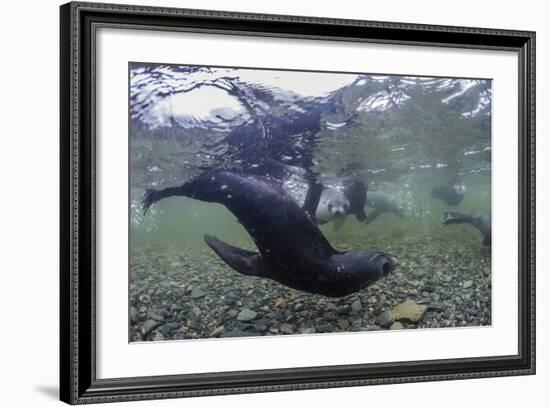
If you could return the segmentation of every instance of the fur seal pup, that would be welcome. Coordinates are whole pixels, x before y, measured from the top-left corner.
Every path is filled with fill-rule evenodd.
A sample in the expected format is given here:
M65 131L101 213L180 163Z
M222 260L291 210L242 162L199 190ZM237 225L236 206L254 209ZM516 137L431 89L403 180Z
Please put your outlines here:
M465 185L461 183L454 183L456 184L438 186L433 188L431 192L431 196L436 199L442 200L449 205L455 206L459 204L463 200L466 189Z
M271 279L295 289L331 297L342 297L363 289L394 270L397 263L395 257L380 251L356 251L340 252L332 247L312 219L275 181L267 177L248 175L226 171L212 171L201 175L178 187L147 191L143 201L144 214L152 204L164 198L175 196L184 196L203 201L223 204L234 214L253 239L260 253L257 253L232 246L208 235L204 236L206 243L224 262L241 274Z
M366 195L366 205L369 207L374 208L374 210L368 214L367 222L365 223L370 224L375 220L383 213L394 213L399 216L402 216L402 206L398 204L389 196L384 193L376 191L368 191Z
M353 181L343 192L333 188L325 187L320 184L310 185L303 207L306 212L314 215L317 224L324 224L333 221L335 230L338 230L343 224L347 215L355 215L358 221L363 222L367 218L364 209L366 198L367 187L362 181Z
M484 236L483 245L487 246L491 246L491 215L479 213L469 214L454 212L445 212L442 218L442 222L444 225L455 224L468 223L472 225L478 229Z
M335 189L329 188L324 188L320 197L319 203L315 212L315 219L318 224L324 224L333 221L334 223L335 230L339 229L343 224L348 213L350 204L344 193Z

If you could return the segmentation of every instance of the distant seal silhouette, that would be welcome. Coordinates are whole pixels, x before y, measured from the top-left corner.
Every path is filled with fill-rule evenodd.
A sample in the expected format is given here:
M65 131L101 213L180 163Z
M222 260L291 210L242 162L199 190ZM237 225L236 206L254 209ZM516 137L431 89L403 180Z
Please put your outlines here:
M313 220L272 178L249 175L226 171L214 171L205 173L178 187L147 191L143 201L144 214L153 203L165 198L175 196L184 196L207 202L216 202L224 205L234 214L253 239L260 253L257 253L232 246L208 235L204 236L205 242L224 262L241 274L272 279L289 287L310 293L319 294L330 297L342 297L363 289L394 270L397 263L395 257L380 251L357 251L339 252L331 246Z
M377 191L368 191L366 195L366 205L375 209L368 214L367 221L366 223L369 224L375 220L383 213L394 213L399 216L401 216L403 210L402 206L398 204L388 195L384 193Z
M445 212L442 218L442 222L444 225L455 224L468 223L472 225L478 229L484 236L483 245L487 246L491 246L491 216L487 214L478 213L470 214L455 212Z
M431 196L436 199L442 200L448 204L454 206L458 205L463 200L466 189L465 185L461 183L456 183L452 184L434 187L431 192Z

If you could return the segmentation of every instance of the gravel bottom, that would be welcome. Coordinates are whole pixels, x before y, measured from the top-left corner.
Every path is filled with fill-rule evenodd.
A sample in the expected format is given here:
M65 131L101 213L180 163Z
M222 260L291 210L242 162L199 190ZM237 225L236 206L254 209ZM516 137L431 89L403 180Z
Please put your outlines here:
M339 299L335 299L293 290L273 281L241 275L227 266L202 242L178 242L152 245L141 245L132 251L130 259L130 341L148 341L337 332L477 326L491 325L491 272L490 249L482 247L480 234L465 228L433 228L414 230L414 236L397 233L373 239L349 236L332 242L340 250L364 248L384 250L397 256L400 265L393 273L360 292ZM243 243L228 241L232 245L246 247Z

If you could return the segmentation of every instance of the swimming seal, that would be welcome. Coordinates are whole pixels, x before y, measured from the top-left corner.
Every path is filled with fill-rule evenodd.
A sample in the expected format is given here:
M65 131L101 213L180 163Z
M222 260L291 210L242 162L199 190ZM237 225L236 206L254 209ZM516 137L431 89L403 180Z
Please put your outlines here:
M368 191L366 195L366 205L369 207L374 208L374 210L368 214L367 222L365 223L370 224L375 220L383 213L393 213L399 216L402 216L402 206L398 204L389 196L384 193L377 191Z
M366 198L367 186L361 181L353 181L343 192L333 188L325 187L320 184L310 184L303 207L305 211L314 217L317 223L321 225L333 221L335 230L338 230L343 224L347 215L355 215L358 221L363 222L367 218L364 209Z
M349 209L350 204L344 193L335 189L329 188L324 188L321 195L315 214L315 218L318 224L324 224L333 221L335 230L339 229L343 224Z
M484 236L483 245L487 246L491 246L491 216L487 214L477 213L472 214L468 214L456 212L445 212L442 218L442 222L444 225L455 224L468 223L472 225L478 229Z
M267 177L248 175L226 171L212 171L201 175L178 187L147 191L143 201L144 213L154 203L165 198L175 196L184 196L203 201L223 204L234 214L253 239L260 253L257 253L232 246L208 235L204 236L206 243L224 262L241 274L272 279L289 287L310 293L319 294L330 297L342 297L363 289L393 271L397 263L395 257L380 251L357 251L339 252L331 246L309 215L273 180Z
M434 187L431 192L431 196L436 199L442 200L448 204L454 206L458 205L463 200L466 189L465 185L461 183L457 183L450 185L445 185Z

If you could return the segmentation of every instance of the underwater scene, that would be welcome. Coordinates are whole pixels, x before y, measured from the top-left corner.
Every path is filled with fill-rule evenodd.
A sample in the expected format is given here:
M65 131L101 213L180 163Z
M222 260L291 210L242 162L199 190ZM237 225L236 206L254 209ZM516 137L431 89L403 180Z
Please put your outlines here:
M131 62L129 72L129 342L435 328L491 326L491 112L492 96L491 79L430 77L363 73L342 73L159 64Z

